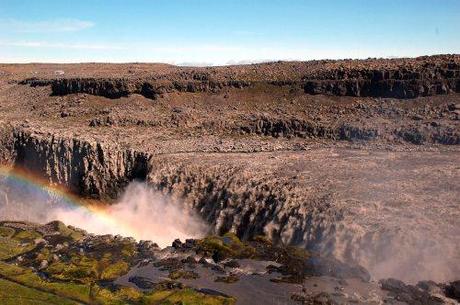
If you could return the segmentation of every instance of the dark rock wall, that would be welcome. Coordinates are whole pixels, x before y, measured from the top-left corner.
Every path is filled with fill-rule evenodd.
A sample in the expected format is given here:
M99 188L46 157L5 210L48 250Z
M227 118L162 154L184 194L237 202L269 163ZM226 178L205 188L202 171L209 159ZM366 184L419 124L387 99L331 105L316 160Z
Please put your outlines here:
M460 66L455 64L439 67L433 67L429 66L413 71L405 69L397 70L334 70L318 75L309 75L304 77L305 84L304 87L305 92L309 94L324 94L342 96L363 96L378 97L401 98L399 99L446 94L453 92L460 92Z
M126 185L133 179L145 179L148 169L149 155L131 150L126 150L105 146L98 143L92 143L76 139L65 139L33 134L17 130L14 134L15 165L44 177L52 182L64 185L72 191L87 197L98 199L111 199L116 198Z
M383 97L403 99L460 92L460 64L446 60L435 64L427 62L416 67L405 67L386 69L383 65L382 69L354 68L334 68L308 72L303 77L293 76L280 80L271 75L245 76L233 75L226 80L213 78L206 75L198 76L188 79L177 76L177 79L163 77L138 79L134 78L89 78L25 79L19 83L33 86L42 86L51 85L53 95L63 95L75 93L85 93L112 98L117 98L136 93L152 99L156 98L163 93L175 91L186 92L215 92L226 87L243 88L259 83L268 84L276 86L288 86L302 88L308 94L321 94L341 96L356 96Z
M167 194L173 194L185 199L211 226L216 233L234 232L241 238L248 238L260 235L266 235L275 241L306 246L316 245L324 236L332 234L335 229L334 223L340 216L340 212L331 208L331 197L326 193L317 194L307 193L305 187L292 181L254 174L243 164L237 164L230 162L226 164L219 164L210 159L205 162L198 164L192 160L178 156L168 157L167 161L161 158L152 160L152 170L148 177L148 182L156 188Z
M102 96L109 98L118 98L134 94L140 94L147 98L155 99L162 94L175 91L184 92L216 92L221 89L226 87L241 88L247 87L251 83L244 81L213 81L207 80L201 81L197 80L191 81L176 81L158 80L160 81L148 80L144 81L131 79L107 78L108 79L86 78L72 78L68 79L65 78L61 79L48 80L34 79L28 79L21 82L21 84L28 84L31 86L40 86L51 85L53 95L65 95L75 93L85 93L93 95Z
M251 123L245 126L240 127L243 132L250 134L256 134L275 137L289 137L312 138L318 138L340 140L371 140L375 138L379 135L377 130L372 128L357 127L349 124L342 124L336 127L326 126L312 122L301 120L295 118L289 119L276 119L264 116L263 117L253 118Z

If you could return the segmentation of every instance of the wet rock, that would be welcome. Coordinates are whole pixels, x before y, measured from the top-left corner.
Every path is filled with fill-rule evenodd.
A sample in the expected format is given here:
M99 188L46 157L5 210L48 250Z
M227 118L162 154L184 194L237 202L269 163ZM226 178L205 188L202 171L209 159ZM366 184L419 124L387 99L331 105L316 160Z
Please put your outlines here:
M198 262L198 263L206 266L210 265L210 264L205 257L201 257Z
M239 277L234 274L229 274L231 275L218 277L215 280L215 282L221 282L229 284L234 283L238 281L239 281Z
M175 249L181 249L183 244L182 243L180 240L181 239L175 239L172 244L172 247Z
M48 243L45 239L41 238L37 239L34 240L35 245L47 245Z
M445 288L445 293L447 297L460 301L460 280L452 282L448 283Z
M214 261L214 262L218 263L225 259L226 257L225 253L224 253L220 251L215 251L212 256L212 258Z
M186 239L184 246L185 248L190 249L195 248L196 246L196 240L192 239Z
M193 279L197 279L200 277L199 274L193 271L187 271L182 269L180 270L175 270L170 272L169 277L170 278L173 280L184 279L189 279L189 280Z
M306 260L305 273L309 275L324 276L331 276L341 278L358 278L365 282L370 282L371 277L368 271L362 266L343 263L336 259L332 258L313 257Z
M190 256L186 257L186 258L182 260L182 262L192 266L196 265L197 263L196 259L192 256Z
M184 288L184 285L182 283L174 281L162 281L155 286L155 289L163 290L165 289L167 290L180 289Z
M47 260L42 260L39 267L39 270L42 270L47 268L49 264Z
M215 296L219 296L227 298L231 297L221 292L214 290L206 288L201 288L203 289L198 289L197 291L204 294Z
M229 260L224 263L224 267L233 268L239 268L240 266L239 262L236 260Z
M416 287L420 289L428 292L432 294L435 293L440 293L441 291L441 290L438 284L432 281L421 281L416 284Z
M218 273L225 273L225 269L222 266L218 265L213 265L211 268L212 270L217 272Z
M421 305L438 305L445 304L443 300L437 296L431 295L428 291L420 289L419 287L408 285L399 280L390 278L379 281L382 289L389 291L391 296L397 300L408 304Z
M155 287L155 283L148 279L148 278L137 276L132 276L134 277L129 277L128 281L134 284L141 289L152 289Z
M155 243L151 241L141 240L138 244L138 251L142 253L143 254L147 254L151 252L151 251L155 249L159 249L159 246Z

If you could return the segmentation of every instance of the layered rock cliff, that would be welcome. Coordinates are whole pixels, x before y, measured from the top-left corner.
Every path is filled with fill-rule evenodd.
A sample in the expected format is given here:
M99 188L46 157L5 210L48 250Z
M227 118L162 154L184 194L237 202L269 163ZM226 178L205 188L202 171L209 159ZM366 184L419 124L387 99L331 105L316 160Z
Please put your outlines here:
M177 81L159 80L161 81L149 80L126 79L114 78L82 78L60 79L48 80L32 78L19 82L22 84L28 84L33 87L50 85L52 90L52 95L65 95L75 93L85 93L114 99L127 96L131 94L139 94L147 98L155 99L162 94L176 91L181 92L216 92L226 87L241 88L249 86L249 82L240 80L220 81L203 80Z
M131 70L123 77L108 75L104 77L89 77L57 76L42 78L38 77L22 79L19 83L34 86L51 86L53 95L63 95L75 93L85 93L112 98L117 98L135 93L154 99L162 94L170 92L216 92L225 88L242 88L259 84L302 88L306 94L323 94L339 96L383 97L404 99L460 92L460 60L458 56L442 55L444 56L423 57L412 59L372 59L364 61L345 60L341 61L282 62L243 66L199 68L182 68L171 66L160 72L146 70L131 74Z
M118 149L114 147L108 147L96 142L88 142L76 139L70 139L58 138L51 135L43 135L17 130L13 133L14 145L15 165L44 177L51 182L60 184L72 191L83 196L98 199L115 199L127 184L134 179L145 179L148 172L148 162L150 157L148 154L127 149Z
M400 70L370 70L366 69L358 70L356 69L348 71L344 70L332 70L320 75L310 75L305 77L305 83L304 88L306 93L313 94L324 94L342 96L365 96L378 97L401 98L414 98L420 96L429 96L441 94L447 94L451 92L460 92L460 65L454 63L441 66L428 66L413 70L402 69Z

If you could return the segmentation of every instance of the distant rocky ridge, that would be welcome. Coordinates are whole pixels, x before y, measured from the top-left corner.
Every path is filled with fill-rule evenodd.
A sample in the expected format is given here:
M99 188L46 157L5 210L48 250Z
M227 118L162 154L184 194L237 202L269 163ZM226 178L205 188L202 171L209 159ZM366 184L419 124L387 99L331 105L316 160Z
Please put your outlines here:
M164 93L176 91L183 92L215 92L227 87L242 88L262 83L278 86L291 86L301 88L308 94L323 94L339 96L386 97L403 99L460 92L460 60L458 56L449 56L422 57L410 60L403 59L356 61L321 61L288 63L282 62L253 65L210 68L189 68L171 67L170 74L134 74L129 77L76 77L30 78L24 79L19 83L34 86L51 85L53 95L63 95L75 93L85 93L112 98L117 98L135 93L154 99Z

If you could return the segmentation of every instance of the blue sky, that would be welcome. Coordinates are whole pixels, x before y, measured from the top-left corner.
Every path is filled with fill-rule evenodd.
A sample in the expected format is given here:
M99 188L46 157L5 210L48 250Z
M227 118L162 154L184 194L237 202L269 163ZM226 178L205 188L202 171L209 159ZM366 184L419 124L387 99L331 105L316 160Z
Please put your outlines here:
M460 53L460 0L283 0L78 0L0 0L0 62L165 62L178 64L215 65L272 60L302 60L332 58L400 57L448 53Z

